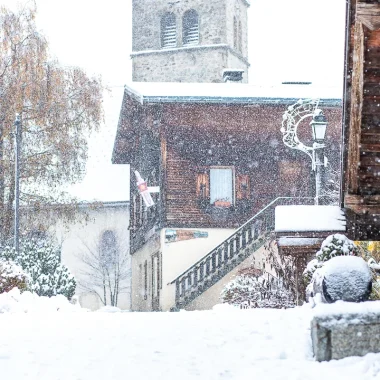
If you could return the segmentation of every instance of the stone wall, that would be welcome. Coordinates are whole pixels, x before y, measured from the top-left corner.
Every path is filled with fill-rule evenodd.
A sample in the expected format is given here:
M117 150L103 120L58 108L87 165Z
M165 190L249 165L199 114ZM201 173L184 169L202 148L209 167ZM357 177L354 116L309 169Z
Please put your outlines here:
M133 62L133 81L152 81L159 82L163 81L178 82L222 82L222 70L226 68L243 69L245 73L243 82L247 83L248 62L247 39L247 4L245 0L212 0L205 2L198 0L191 0L172 2L165 0L133 0L133 24L132 28L133 48L132 58ZM182 38L182 18L184 13L191 9L196 10L199 16L199 45L191 47L183 47ZM177 28L177 44L175 48L167 49L161 49L161 17L167 12L175 13ZM242 51L238 52L234 44L234 15L241 22L242 36Z
M226 32L226 0L212 0L205 2L198 0L192 0L172 2L165 0L133 0L133 18L132 33L133 42L132 46L134 52L139 51L161 49L160 32L160 21L162 16L167 12L174 13L176 17L177 29L177 47L182 47L182 18L184 13L188 10L192 9L196 10L199 16L200 44L205 45L214 44L227 43Z
M218 83L223 81L223 69L229 68L240 69L244 69L243 82L247 84L248 78L248 64L230 51L232 50L225 45L218 46L202 47L201 46L188 48L164 50L160 51L146 52L133 55L133 81L162 82L179 82Z

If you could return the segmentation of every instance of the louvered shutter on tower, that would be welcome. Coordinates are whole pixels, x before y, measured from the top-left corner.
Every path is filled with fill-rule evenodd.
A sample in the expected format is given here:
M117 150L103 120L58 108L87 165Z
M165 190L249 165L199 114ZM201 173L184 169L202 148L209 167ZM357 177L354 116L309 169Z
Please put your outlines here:
M167 13L162 17L161 24L161 44L163 48L165 48L176 47L177 43L176 32L176 20L175 15L171 13Z
M192 10L185 12L183 19L183 44L184 46L195 45L199 43L199 20L197 12L193 10Z

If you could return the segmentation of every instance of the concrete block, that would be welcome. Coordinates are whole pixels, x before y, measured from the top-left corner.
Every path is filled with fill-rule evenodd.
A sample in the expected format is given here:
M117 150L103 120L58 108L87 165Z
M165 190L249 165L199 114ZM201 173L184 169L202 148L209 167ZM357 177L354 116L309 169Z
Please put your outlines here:
M334 359L340 359L351 356L363 356L369 353L375 353L380 352L380 310L367 310L363 306L363 312L334 312L330 314L324 313L314 316L311 325L311 333L313 350L316 361L328 361ZM358 305L375 304L379 302L365 302L357 304L356 310L361 307Z

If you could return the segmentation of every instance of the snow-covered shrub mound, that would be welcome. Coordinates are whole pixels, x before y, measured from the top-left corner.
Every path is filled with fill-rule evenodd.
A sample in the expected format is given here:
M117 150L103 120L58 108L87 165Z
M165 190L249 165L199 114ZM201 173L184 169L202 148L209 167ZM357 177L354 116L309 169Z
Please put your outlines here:
M27 240L23 240L20 245L19 254L16 255L14 248L9 246L0 248L0 260L11 260L21 267L29 277L28 290L36 293L41 296L53 296L61 294L70 299L74 296L76 285L76 281L67 268L60 261L60 249L46 239L36 239L32 238Z
M21 267L10 260L6 261L4 260L0 260L0 293L8 292L14 288L17 288L21 290L26 290L28 285L29 276L25 273Z
M320 249L316 254L316 258L309 262L303 274L305 282L307 285L306 292L307 296L315 295L320 293L324 302L333 302L341 300L357 302L368 299L372 285L372 275L368 265L362 258L358 257L359 251L356 245L352 241L342 234L335 234L327 237L322 244Z
M14 288L7 293L0 294L0 313L4 313L8 312L13 313L37 312L39 313L63 311L64 312L70 312L87 311L87 309L82 309L79 304L75 305L71 304L65 296L59 295L51 297L39 296L37 294L26 291L22 293L18 288Z
M275 279L269 280L262 276L258 277L246 275L239 275L225 286L221 293L221 301L241 308L286 308L295 306L294 300L291 292L286 289Z
M323 242L320 250L316 253L316 257L319 262L325 262L336 256L358 256L358 249L354 243L354 242L349 239L345 236L341 234L335 234L327 237Z
M344 256L331 258L320 270L323 278L322 284L323 294L326 301L330 303L340 300L351 302L367 301L371 293L372 283L372 274L366 262L361 257L345 257Z
M323 267L324 263L331 259L332 257L343 256L357 256L358 250L353 241L352 241L345 236L341 234L335 234L327 237L322 243L320 250L316 253L315 258L308 263L306 268L303 273L304 282L307 287L307 294L312 290L313 275L319 268Z

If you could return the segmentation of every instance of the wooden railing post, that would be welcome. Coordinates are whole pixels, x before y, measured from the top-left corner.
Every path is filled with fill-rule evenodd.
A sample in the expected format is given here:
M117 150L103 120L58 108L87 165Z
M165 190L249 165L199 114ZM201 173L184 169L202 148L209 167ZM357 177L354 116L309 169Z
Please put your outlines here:
M176 303L177 303L180 297L180 281L178 280L177 279L175 283L176 289L175 295Z
M224 244L224 263L227 263L229 258L228 252L229 246L227 240Z
M212 273L214 273L216 270L216 260L217 252L215 251L212 253L211 268Z

